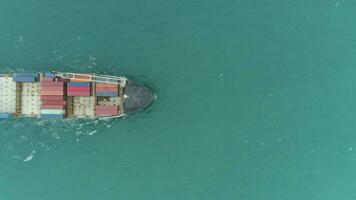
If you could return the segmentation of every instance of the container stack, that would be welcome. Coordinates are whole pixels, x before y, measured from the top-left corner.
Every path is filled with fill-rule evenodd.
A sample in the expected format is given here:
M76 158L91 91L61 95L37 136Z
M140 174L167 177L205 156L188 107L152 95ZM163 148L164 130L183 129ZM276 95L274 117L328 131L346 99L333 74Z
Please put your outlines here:
M65 82L62 80L55 80L55 78L47 76L45 76L45 77L41 79L41 98L42 102L41 109L41 118L44 119L60 119L64 118L66 113L65 88Z
M95 115L98 116L114 116L118 115L118 107L116 106L106 106L98 105L96 106L95 107Z
M3 113L2 117L0 116L0 118L6 118L5 117L9 115L6 113L15 113L16 111L16 95L17 89L16 91L17 85L17 83L13 81L13 78L11 77L1 77L0 75L0 115Z
M119 95L119 89L118 84L106 83L96 83L96 96L109 97L118 97Z
M16 73L14 74L13 75L13 79L15 82L28 83L32 83L37 81L38 79L38 73Z
M67 87L67 94L68 96L81 97L79 96L86 97L91 96L91 83L89 82L68 82Z

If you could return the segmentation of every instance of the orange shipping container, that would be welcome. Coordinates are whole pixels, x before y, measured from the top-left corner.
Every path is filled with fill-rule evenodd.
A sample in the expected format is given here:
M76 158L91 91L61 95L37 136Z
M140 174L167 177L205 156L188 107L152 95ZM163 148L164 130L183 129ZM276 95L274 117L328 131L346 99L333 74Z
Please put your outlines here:
M96 91L99 92L107 92L105 91L110 92L118 92L118 88L112 87L96 87Z
M41 92L41 96L45 96L46 95L50 96L54 95L55 96L60 96L58 95L63 96L64 95L64 91L41 91L40 94Z
M41 87L41 91L64 91L64 87Z
M110 88L114 87L112 88L118 88L118 84L106 83L96 83L96 87L112 87Z

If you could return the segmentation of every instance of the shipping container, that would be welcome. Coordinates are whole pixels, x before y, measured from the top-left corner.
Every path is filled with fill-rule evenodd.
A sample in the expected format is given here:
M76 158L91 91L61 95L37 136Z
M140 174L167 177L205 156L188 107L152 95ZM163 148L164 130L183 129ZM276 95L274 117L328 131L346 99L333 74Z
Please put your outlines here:
M64 91L64 87L58 86L60 87L41 87L41 91Z
M40 107L41 103L40 94L40 85L37 81L36 83L22 83L21 99L21 104L20 102L21 110L21 114L25 116L36 116L40 114Z
M116 106L108 106L104 105L106 106L96 105L95 107L96 109L105 110L116 110L119 108Z
M14 72L13 77L24 76L38 77L38 73L30 72L23 72L19 73L15 73Z
M116 87L117 88L113 87L96 87L96 92L118 92L118 88Z
M41 114L61 114L61 115L65 114L65 110L61 109L42 109L41 112Z
M104 116L105 115L118 115L118 107L116 106L101 106L97 105L96 107L95 105L95 114L98 115Z
M67 83L68 87L90 87L90 82L69 82Z
M95 97L91 96L89 97L85 97L79 96L81 97L73 97L73 108L72 106L73 115L79 118L95 117L95 106L96 102Z
M109 97L115 97L119 96L119 93L117 92L96 92L96 96Z
M51 96L47 95L41 96L41 99L44 100L64 100L64 96L60 95L55 95Z
M68 91L67 94L67 96L91 96L91 93L89 92L73 91Z
M41 109L65 109L65 105L41 105Z
M63 96L64 95L64 91L42 91L40 92L41 96L54 96L52 95L57 96Z
M55 114L43 114L39 117L41 117L41 119L63 119L65 115Z
M41 87L63 87L64 86L64 82L41 82Z
M37 78L33 76L16 76L18 77L14 77L13 79L15 82L28 83L32 83L37 81Z
M42 105L66 105L66 101L52 100L54 101L48 100L44 100L42 103Z
M11 77L0 77L0 112L7 113L15 113L16 111L16 98L17 100L16 93L16 87L17 83L13 81L13 78Z
M106 83L96 83L96 87L111 87L118 88L119 87L118 84Z
M89 92L91 88L89 87L68 87L67 89L68 93L70 91L74 91L72 92L76 91Z

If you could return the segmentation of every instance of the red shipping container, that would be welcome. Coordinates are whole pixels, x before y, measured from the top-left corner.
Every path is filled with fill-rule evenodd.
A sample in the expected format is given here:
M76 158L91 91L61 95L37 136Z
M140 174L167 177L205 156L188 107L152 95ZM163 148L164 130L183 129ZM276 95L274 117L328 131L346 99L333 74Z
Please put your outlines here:
M66 101L54 100L53 101L49 100L44 100L42 103L42 105L66 105Z
M95 111L95 115L100 116L113 116L118 115L118 111L107 112L99 111Z
M65 105L41 105L41 109L65 109Z
M105 106L97 105L96 107L95 105L95 109L100 110L110 110L108 111L113 110L118 110L118 107L116 106Z
M69 87L68 86L67 91L76 91L89 92L91 88L89 87Z
M41 91L64 91L64 87L41 87Z
M68 91L67 94L67 96L91 96L90 92L86 92L76 91Z
M116 106L96 106L95 109L95 114L99 116L107 116L118 115L118 107Z
M112 87L97 87L96 90L98 92L118 92L118 88Z
M41 82L41 87L63 87L64 86L64 82Z
M109 116L118 115L118 111L104 111L96 110L95 113L95 115L104 116Z
M45 100L64 100L64 96L58 95L60 96L56 96L52 95L54 96L45 95L40 97L42 98L40 99Z

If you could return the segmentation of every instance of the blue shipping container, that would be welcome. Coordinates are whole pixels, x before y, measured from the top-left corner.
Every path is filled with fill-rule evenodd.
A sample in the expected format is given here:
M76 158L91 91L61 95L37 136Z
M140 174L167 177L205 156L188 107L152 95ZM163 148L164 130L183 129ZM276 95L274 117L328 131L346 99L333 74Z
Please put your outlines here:
M63 119L64 117L64 115L58 114L41 114L41 119Z
M15 73L14 72L13 77L20 76L30 76L37 77L38 75L38 73L29 72L26 72L22 73Z
M13 80L16 82L34 82L36 81L38 77L38 73L14 73L13 76Z
M117 92L96 92L96 96L109 97L115 97L119 96L119 93Z
M11 113L0 113L0 118L7 119L8 118L12 118L14 115Z
M37 80L37 76L14 76L13 79L15 82L36 82Z
M72 87L70 86L75 87L90 87L90 82L68 82L67 85L68 87Z

